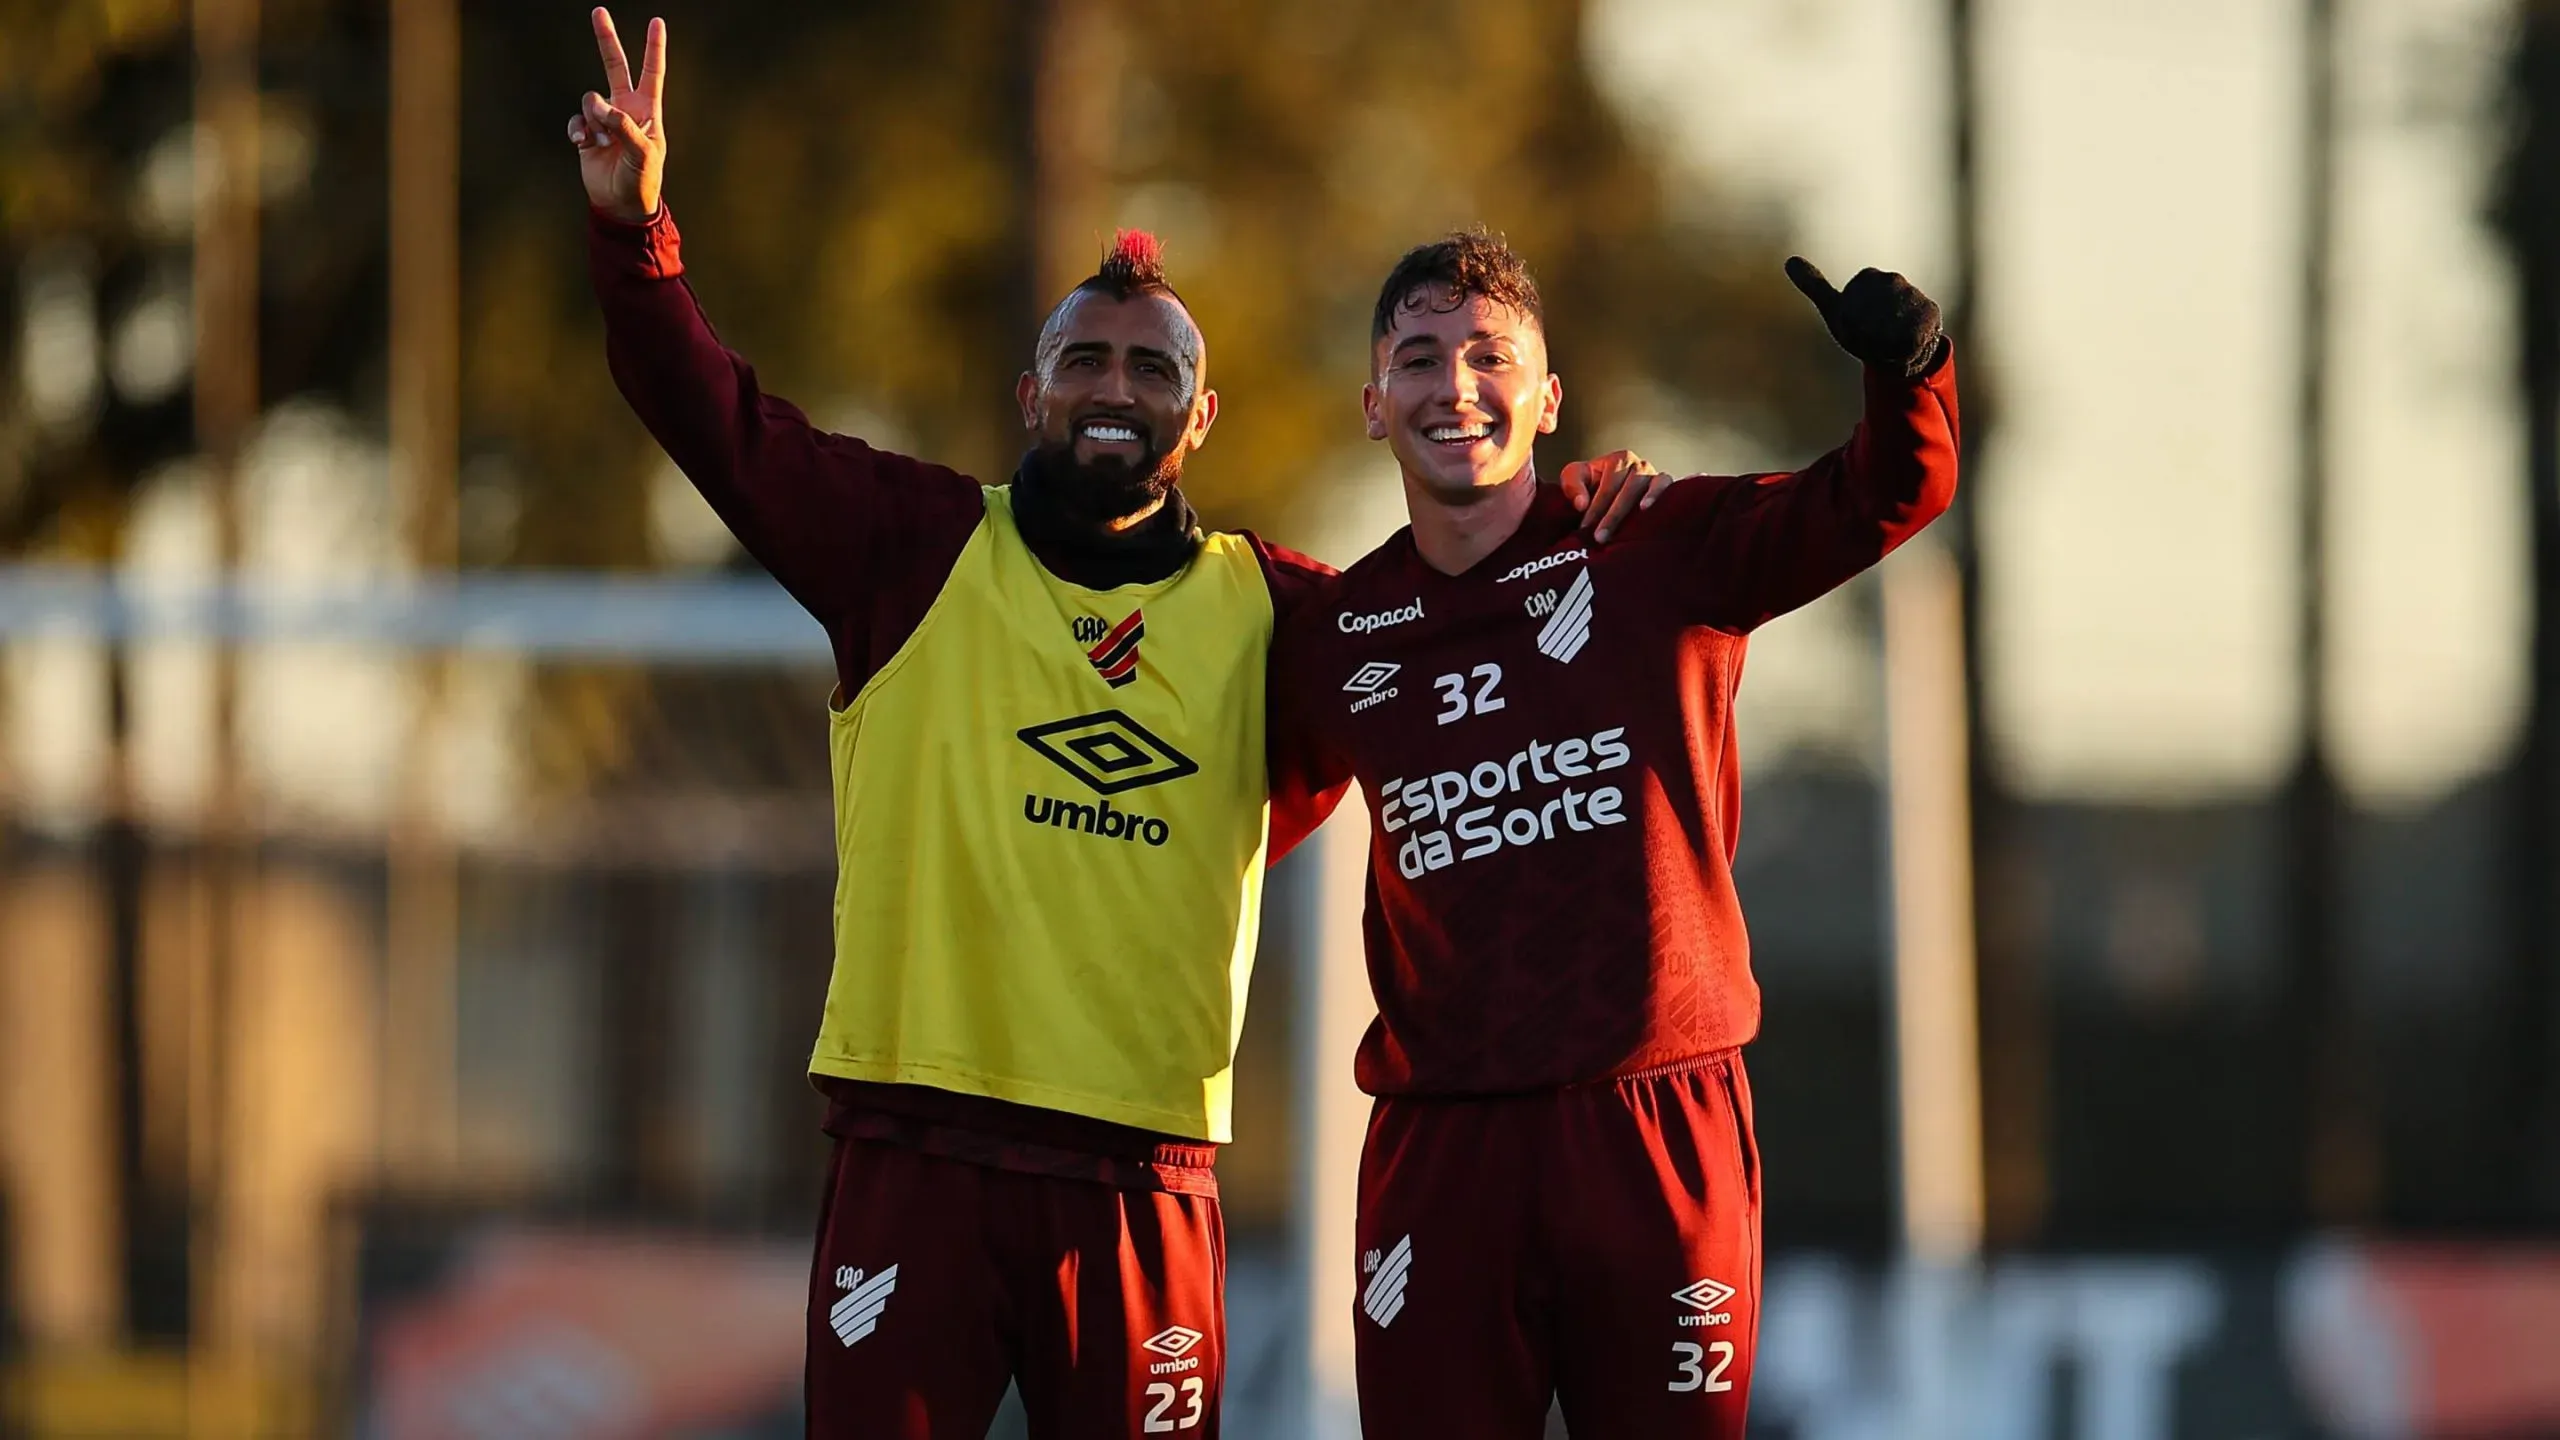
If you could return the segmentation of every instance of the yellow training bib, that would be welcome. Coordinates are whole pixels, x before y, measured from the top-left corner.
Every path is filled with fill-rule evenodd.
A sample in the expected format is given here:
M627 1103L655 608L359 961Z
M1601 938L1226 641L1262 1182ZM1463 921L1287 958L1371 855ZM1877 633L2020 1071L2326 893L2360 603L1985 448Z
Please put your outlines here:
M1258 561L1243 538L1211 533L1182 572L1162 582L1095 592L1055 578L1032 557L1014 524L1008 487L988 487L986 514L915 633L830 722L838 856L834 967L811 1071L860 1080L934 1086L1222 1143L1230 1138L1230 1072L1256 947L1267 822L1265 674L1273 611Z

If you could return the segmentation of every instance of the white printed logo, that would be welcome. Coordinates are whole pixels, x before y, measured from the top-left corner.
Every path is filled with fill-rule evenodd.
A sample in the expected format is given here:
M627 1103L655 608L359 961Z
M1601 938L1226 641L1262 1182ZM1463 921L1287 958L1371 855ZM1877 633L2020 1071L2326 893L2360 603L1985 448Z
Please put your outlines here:
M1536 649L1560 663L1570 664L1591 636L1593 585L1590 570L1586 567L1566 591L1537 637Z
M1396 853L1399 872L1410 880L1464 861L1629 822L1621 787L1593 778L1632 763L1625 727L1615 726L1589 736L1569 738L1557 744L1536 739L1507 757L1409 779L1388 779L1373 792L1379 803L1377 820L1387 834L1403 836Z
M1731 1324L1733 1316L1721 1312L1721 1307L1737 1294L1735 1289L1710 1278L1703 1278L1693 1284L1675 1292L1672 1299L1701 1313L1680 1315L1677 1322L1683 1326L1718 1326Z
M1337 618L1338 629L1344 633L1367 634L1424 618L1422 603L1418 597L1407 605L1392 610L1364 615L1341 611Z
M848 1292L835 1303L829 1314L830 1325L844 1346L849 1347L874 1331L896 1284L899 1266L893 1265L866 1281L860 1268L840 1267L836 1273L836 1283Z
M1363 1270L1370 1276L1360 1301L1363 1312L1382 1328L1389 1326L1404 1307L1406 1283L1412 1260L1412 1240L1409 1233L1382 1257L1378 1251L1372 1250L1364 1257Z
M1588 558L1588 550L1577 548L1551 554L1525 563L1500 576L1495 583L1499 584L1541 573L1549 569Z
M1374 694L1401 670L1400 663L1371 661L1355 672L1342 688L1347 692L1363 694Z
M1556 590L1549 588L1529 596L1524 602L1524 610L1533 618L1545 618L1553 614L1559 602L1559 596Z
M1167 1358L1149 1365L1150 1375L1165 1375L1199 1370L1202 1363L1201 1357L1189 1353L1205 1339L1202 1333L1176 1324L1140 1343L1142 1348Z
M1399 691L1389 683L1401 670L1399 663L1372 660L1355 672L1342 688L1362 697L1349 705L1350 712L1356 713L1394 698Z

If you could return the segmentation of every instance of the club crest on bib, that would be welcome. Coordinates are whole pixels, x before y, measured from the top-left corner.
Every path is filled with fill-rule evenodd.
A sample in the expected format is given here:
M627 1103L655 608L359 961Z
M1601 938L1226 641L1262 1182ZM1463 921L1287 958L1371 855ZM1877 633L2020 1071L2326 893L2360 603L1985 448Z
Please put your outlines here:
M1072 620L1072 631L1078 643L1085 646L1088 660L1112 688L1122 688L1134 681L1139 659L1139 647L1145 633L1143 610L1134 610L1116 626L1098 616L1079 615Z

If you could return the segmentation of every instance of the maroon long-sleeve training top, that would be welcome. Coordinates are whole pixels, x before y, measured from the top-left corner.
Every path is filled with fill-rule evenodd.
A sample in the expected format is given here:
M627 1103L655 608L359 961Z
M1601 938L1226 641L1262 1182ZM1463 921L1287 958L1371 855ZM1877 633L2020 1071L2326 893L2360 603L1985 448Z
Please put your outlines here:
M913 635L985 512L978 480L817 428L792 404L764 393L750 364L721 343L683 276L680 235L664 206L650 223L633 227L590 212L590 269L605 318L610 371L634 412L747 550L826 629L842 694L851 697ZM1003 1168L1100 1180L1130 1188L1206 1189L1215 1147L1059 1112L919 1086L875 1084L823 1076L831 1133L886 1140ZM1016 515L1035 558L1064 580L1098 588L1161 579L1187 562L1193 547L1191 511L1178 495L1134 537L1087 545L1017 487ZM1305 740L1275 707L1271 725L1271 858L1275 861L1323 820L1341 790L1316 794ZM1330 567L1248 535L1271 593L1276 624L1283 624L1333 576Z
M1338 577L1326 602L1301 608L1280 634L1273 687L1317 745L1328 775L1355 774L1366 792L1374 829L1364 931L1379 1015L1358 1052L1358 1082L1381 1096L1509 1093L1677 1068L1746 1042L1756 1033L1760 1004L1732 870L1742 792L1732 710L1751 629L1829 591L1877 561L1950 505L1957 480L1958 418L1952 355L1918 381L1868 370L1863 421L1846 445L1795 474L1686 478L1609 545L1591 546L1561 495L1541 491L1517 534L1462 575L1433 570L1404 530Z

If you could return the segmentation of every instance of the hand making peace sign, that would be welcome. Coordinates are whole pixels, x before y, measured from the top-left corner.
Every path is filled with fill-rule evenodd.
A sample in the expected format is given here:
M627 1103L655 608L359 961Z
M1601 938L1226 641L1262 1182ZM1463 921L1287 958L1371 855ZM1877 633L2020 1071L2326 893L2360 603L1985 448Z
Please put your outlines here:
M590 17L608 83L609 98L591 91L583 97L580 113L568 122L567 134L579 151L582 176L590 205L619 221L637 224L654 217L659 206L666 152L663 98L667 28L661 18L649 21L643 61L636 84L609 11L599 6Z

